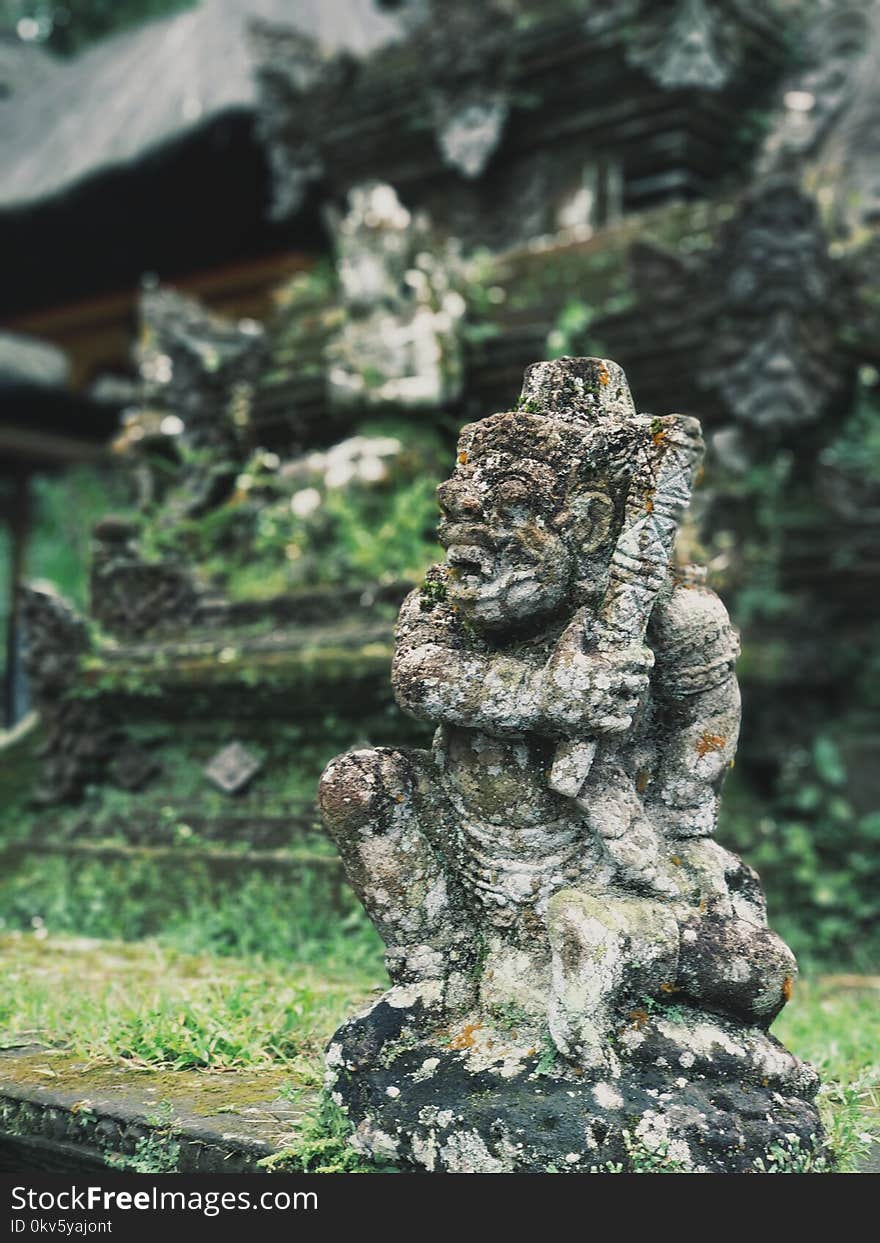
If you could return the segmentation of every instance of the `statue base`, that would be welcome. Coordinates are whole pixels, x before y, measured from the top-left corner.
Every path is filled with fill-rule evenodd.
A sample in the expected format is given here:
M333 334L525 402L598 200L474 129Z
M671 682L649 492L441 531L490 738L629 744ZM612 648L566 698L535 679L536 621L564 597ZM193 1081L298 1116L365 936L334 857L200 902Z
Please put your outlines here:
M328 1079L334 1100L345 1108L354 1127L353 1144L361 1153L415 1171L462 1173L555 1172L586 1173L664 1172L723 1173L817 1172L831 1168L814 1099L819 1080L814 1071L764 1031L683 1006L633 1012L608 1043L604 1068L581 1069L558 1056L548 1034L510 1015L501 1022L476 1014L443 1025L428 1025L422 1007L396 1004L394 989L362 1016L341 1026L327 1050Z

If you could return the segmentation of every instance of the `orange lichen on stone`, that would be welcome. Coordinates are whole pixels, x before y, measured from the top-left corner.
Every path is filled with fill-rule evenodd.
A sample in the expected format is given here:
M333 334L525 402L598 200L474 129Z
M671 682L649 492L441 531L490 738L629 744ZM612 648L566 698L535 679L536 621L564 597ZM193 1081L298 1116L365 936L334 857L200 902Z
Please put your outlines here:
M457 1050L469 1049L473 1047L475 1043L475 1033L481 1028L482 1024L478 1023L471 1023L464 1026L462 1030L450 1039L450 1047Z
M668 994L673 994L679 991L678 986L671 982L663 981L659 987L661 992Z
M698 754L701 758L710 753L721 750L726 745L727 739L725 735L714 734L707 732L703 733L697 743L696 747Z
M672 855L670 858L670 862L675 866L678 867L682 865L682 861L680 857L676 855Z
M792 976L786 975L783 982L782 991L783 997L786 1002L790 1001L793 995L794 989L794 981Z
M667 439L668 434L666 430L661 428L652 433L652 439L653 443L657 448L664 444Z
M462 451L458 453L457 458L458 463L462 465L466 464L468 460L468 455L466 451Z
M629 1011L628 1016L632 1021L631 1027L637 1030L641 1030L649 1021L650 1016L647 1010L640 1008Z
M610 378L608 370L603 366L599 369L598 376L599 383L606 387L609 384Z

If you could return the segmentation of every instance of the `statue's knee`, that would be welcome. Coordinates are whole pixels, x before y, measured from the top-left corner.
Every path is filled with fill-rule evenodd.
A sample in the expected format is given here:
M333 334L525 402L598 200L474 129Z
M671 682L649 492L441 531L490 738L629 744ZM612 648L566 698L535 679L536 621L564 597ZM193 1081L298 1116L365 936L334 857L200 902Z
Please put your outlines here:
M755 995L754 1013L758 1020L769 1025L776 1017L791 997L798 970L794 954L783 940L769 929L762 929L761 943L758 949L758 968L759 974Z
M570 974L585 970L591 961L610 958L620 939L618 922L605 905L591 895L575 890L563 890L556 893L548 904L546 918L549 940L558 969Z
M789 999L797 972L796 960L785 942L768 928L741 920L717 920L684 927L682 933L681 981L684 988L694 999L717 1005L752 1022L769 1025Z
M365 749L346 753L330 761L320 779L318 790L318 801L326 828L334 839L371 829L381 831L391 815L404 807L410 799L410 783L402 755L389 749Z
M318 801L326 828L332 837L347 836L352 830L356 831L372 818L375 810L379 768L377 751L361 750L346 753L331 760L322 774L318 788Z

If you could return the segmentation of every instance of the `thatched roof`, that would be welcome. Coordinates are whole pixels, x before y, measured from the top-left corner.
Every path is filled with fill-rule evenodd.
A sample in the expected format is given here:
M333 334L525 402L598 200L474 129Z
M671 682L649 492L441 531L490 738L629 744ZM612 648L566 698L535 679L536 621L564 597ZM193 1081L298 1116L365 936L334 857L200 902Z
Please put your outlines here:
M62 388L66 386L69 370L69 364L66 356L62 351L47 343L24 335L0 332L0 387L49 388Z
M60 195L86 178L138 162L147 154L230 111L250 111L256 102L252 66L245 29L251 18L294 25L331 52L346 51L360 57L397 37L400 25L373 0L204 0L194 9L112 36L24 86L0 105L0 210L14 210Z
M24 42L13 34L0 30L0 102L25 87L36 85L44 85L52 74L57 71L58 63L41 48Z

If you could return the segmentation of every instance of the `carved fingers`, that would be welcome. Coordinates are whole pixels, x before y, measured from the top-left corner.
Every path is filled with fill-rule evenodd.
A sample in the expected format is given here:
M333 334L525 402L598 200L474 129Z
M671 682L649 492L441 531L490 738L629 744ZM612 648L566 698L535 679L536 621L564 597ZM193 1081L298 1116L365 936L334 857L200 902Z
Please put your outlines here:
M548 686L547 699L561 723L574 731L582 731L588 735L621 733L629 729L647 692L654 659L653 652L647 647L635 646L619 650L585 653L572 642L566 642L562 648L558 647L545 668L545 680Z

